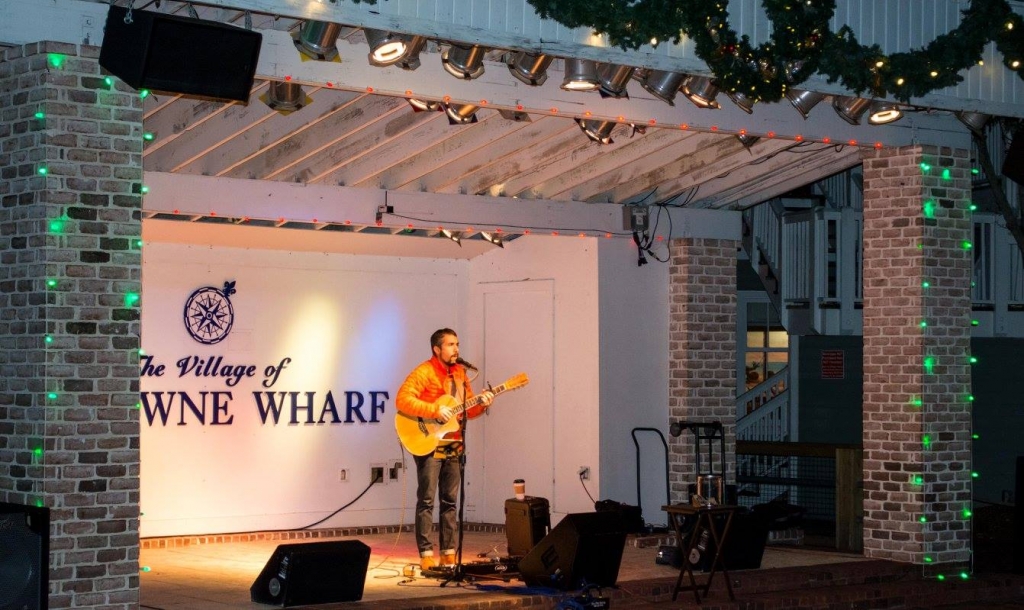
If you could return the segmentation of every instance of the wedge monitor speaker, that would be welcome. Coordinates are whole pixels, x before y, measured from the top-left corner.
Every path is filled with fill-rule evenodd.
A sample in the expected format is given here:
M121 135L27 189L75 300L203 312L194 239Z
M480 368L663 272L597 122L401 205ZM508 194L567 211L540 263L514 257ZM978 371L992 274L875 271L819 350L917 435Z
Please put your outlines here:
M613 586L617 579L626 537L621 515L617 512L569 513L519 562L519 570L524 581L531 586L555 587L566 590L580 588L584 582L589 585Z
M136 89L147 89L224 100L248 102L253 84L262 38L260 33L212 21L168 15L151 11L133 10L129 20L127 8L112 5L108 13L100 55L100 66Z
M49 509L8 503L0 503L0 608L7 609L47 610L48 606Z
M284 607L360 600L362 597L371 548L358 540L345 540L279 545L251 587L251 601Z

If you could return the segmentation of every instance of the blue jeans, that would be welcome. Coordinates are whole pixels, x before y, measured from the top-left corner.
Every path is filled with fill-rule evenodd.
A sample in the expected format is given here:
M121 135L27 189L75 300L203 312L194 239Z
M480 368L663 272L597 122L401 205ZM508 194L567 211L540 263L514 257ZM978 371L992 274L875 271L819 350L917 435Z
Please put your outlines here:
M431 535L433 518L435 491L439 491L439 500L440 548L442 552L454 550L456 545L457 501L460 484L460 477L458 457L437 460L432 453L425 456L413 456L417 467L417 499L415 519L415 530L417 546L421 553L432 550Z

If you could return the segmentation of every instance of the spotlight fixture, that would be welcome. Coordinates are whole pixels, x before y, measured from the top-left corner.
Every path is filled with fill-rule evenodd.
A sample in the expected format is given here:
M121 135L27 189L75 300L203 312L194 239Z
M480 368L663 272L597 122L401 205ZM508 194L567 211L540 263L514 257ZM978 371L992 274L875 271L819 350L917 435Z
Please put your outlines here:
M397 65L403 69L411 71L419 68L420 64L419 55L427 43L427 38L413 35L406 38L406 51L403 57L398 61Z
M451 231L447 229L442 229L441 234L445 237L453 241L461 247L461 232L457 231Z
M414 98L408 98L408 102L415 112L430 111L437 111L441 109L442 104L439 102L428 100L422 100Z
M553 60L552 56L536 53L529 53L522 51L515 54L508 64L508 68L514 77L528 85L533 86L538 86L543 84L547 78L546 70Z
M891 123L897 121L903 117L903 112L897 104L890 102L877 100L871 103L868 115L868 122L872 125L881 125Z
M860 119L871 105L871 100L863 98L843 96L838 96L833 99L832 104L833 108L839 116L852 125L860 125Z
M565 59L565 74L560 88L567 91L592 91L598 88L600 84L597 64L593 60L577 59Z
M491 233L487 232L480 232L481 238L490 243L503 249L503 242L501 237L496 234Z
M485 49L479 45L467 46L453 44L442 53L442 63L446 71L457 78L468 80L476 79L484 73L483 61Z
M717 109L721 107L715 99L719 90L710 77L691 76L684 81L682 87L682 91L688 99L700 108L708 108Z
M343 26L332 22L304 21L301 26L295 44L299 52L313 60L326 61L333 61L338 55L338 50L335 44Z
M259 98L272 109L279 112L286 113L292 112L300 109L311 101L303 93L301 85L292 82L278 81L270 81L268 92Z
M962 111L957 111L955 114L956 118L973 132L980 135L983 135L985 127L991 116L980 112Z
M600 83L600 87L599 91L602 97L628 98L628 93L626 88L633 73L634 67L611 64L600 64L598 67L598 75Z
M603 145L614 143L610 136L616 124L616 122L587 119L578 119L576 121L582 131L590 140Z
M388 66L399 62L405 55L408 48L405 38L398 34L370 28L363 29L370 51L368 58L370 64L376 66Z
M755 101L754 99L749 97L741 92L736 91L734 92L730 92L726 94L735 105L746 113L748 114L752 114Z
M444 110L451 125L457 125L468 124L478 122L475 114L479 107L471 104L444 104Z
M811 91L790 89L786 91L785 96L802 116L806 120L811 109L826 97L824 94Z
M523 111L500 109L498 111L500 116L508 120L516 122L531 122L532 120L529 115L529 114Z
M749 149L756 143L760 140L760 137L746 134L737 134L736 137L745 148Z
M679 88L688 75L676 72L652 70L640 81L642 87L654 96L672 106L674 106L674 99Z

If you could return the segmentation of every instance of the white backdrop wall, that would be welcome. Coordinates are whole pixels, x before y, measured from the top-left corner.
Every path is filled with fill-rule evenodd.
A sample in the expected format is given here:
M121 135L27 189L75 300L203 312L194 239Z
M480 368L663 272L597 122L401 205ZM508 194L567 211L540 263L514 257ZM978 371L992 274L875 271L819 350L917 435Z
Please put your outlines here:
M142 346L153 367L140 384L145 399L142 414L142 536L155 536L302 527L319 519L351 500L370 483L370 464L391 464L403 458L393 427L395 392L409 370L429 356L429 334L439 327L459 326L465 315L466 261L276 251L174 244L146 243L143 262ZM222 342L206 346L190 338L183 322L183 304L195 289L206 286L221 287L225 281L235 281L237 293L230 297L234 312L234 328ZM375 486L359 501L324 526L410 523L414 498L414 477ZM229 387L226 378L180 375L179 360L194 355L204 360L221 355L224 365L254 366L254 374ZM266 391L286 403L278 423L262 419L254 392L266 399ZM263 386L265 367L278 365L285 357L291 359L270 389ZM201 406L204 391L208 402L204 422L190 408L180 408L182 392ZM348 412L346 391L359 393L364 401L361 410ZM165 424L154 406L158 396L171 406ZM370 392L387 392L376 395L384 412L372 412ZM217 391L222 407L215 421L212 392ZM291 423L291 396L300 405ZM338 417L327 407L330 392ZM157 365L164 365L163 376L154 374ZM347 470L348 481L340 481L342 468Z

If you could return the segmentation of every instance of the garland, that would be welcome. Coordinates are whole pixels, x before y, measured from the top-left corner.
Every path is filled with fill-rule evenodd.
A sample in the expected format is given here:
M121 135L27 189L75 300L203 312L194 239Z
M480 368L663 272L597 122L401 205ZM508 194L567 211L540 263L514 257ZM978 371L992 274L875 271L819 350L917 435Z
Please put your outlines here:
M866 92L875 97L891 96L905 102L935 90L955 85L964 80L960 72L977 64L987 43L994 41L1005 65L1024 79L1024 19L1012 12L1007 0L971 0L958 27L918 50L886 56L878 45L861 45L848 25L833 33L828 25L835 11L835 0L761 0L772 27L770 41L753 47L747 36L739 37L728 24L728 0L527 0L543 18L551 19L569 27L590 27L624 49L636 49L653 41L680 41L684 35L694 42L696 55L708 65L722 89L762 101L779 101L789 87L796 86L818 71L827 76L830 83L838 81L858 95Z

